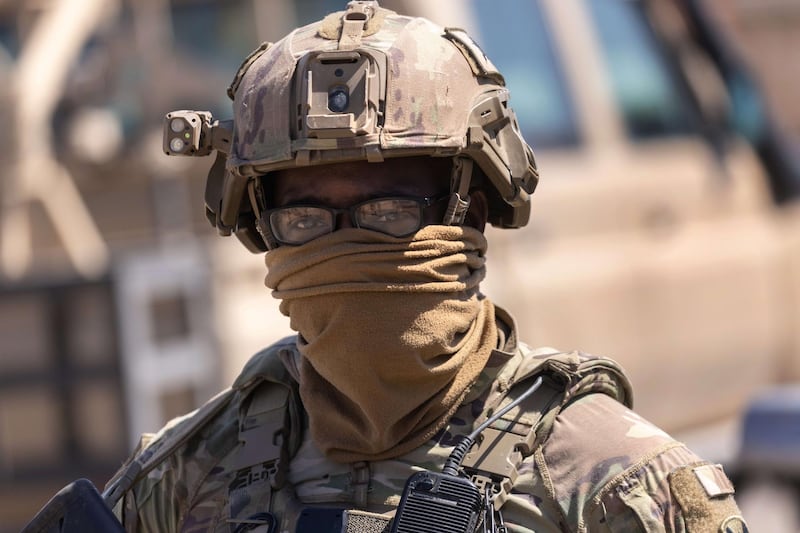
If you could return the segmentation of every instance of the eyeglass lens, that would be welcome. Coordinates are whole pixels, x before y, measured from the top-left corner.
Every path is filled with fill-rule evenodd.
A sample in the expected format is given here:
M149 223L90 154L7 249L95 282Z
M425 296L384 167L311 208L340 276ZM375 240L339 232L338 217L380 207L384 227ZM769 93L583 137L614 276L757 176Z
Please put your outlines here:
M417 199L395 198L382 198L368 201L348 209L336 209L318 206L288 206L270 211L269 220L273 234L280 243L298 245L335 231L337 213L348 213L354 226L372 230L398 237L408 235L421 228L423 201Z

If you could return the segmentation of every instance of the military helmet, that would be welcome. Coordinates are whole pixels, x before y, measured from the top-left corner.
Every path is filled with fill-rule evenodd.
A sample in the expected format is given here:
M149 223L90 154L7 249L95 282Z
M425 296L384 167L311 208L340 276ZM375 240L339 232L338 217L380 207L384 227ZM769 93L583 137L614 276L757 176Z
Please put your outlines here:
M261 177L280 169L363 160L379 163L387 158L421 156L454 158L450 203L445 223L461 223L468 204L467 195L473 176L480 176L489 200L489 223L497 227L516 228L527 224L530 210L529 198L539 179L532 150L522 138L502 75L463 29L442 28L423 18L406 17L380 7L375 0L350 1L345 11L330 14L322 20L297 29L275 44L265 43L244 61L227 92L233 100L234 118L227 135L206 135L217 139L218 158L209 175L206 193L207 215L223 235L234 232L251 251L261 251L276 245L260 215L270 204Z

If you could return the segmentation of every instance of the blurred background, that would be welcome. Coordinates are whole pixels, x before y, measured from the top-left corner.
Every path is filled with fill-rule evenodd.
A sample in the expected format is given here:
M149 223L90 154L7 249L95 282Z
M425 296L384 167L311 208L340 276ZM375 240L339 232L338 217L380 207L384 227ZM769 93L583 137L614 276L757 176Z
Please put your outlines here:
M800 2L791 0L383 0L380 5L468 30L506 77L525 137L533 145L542 175L529 227L516 231L490 230L489 274L484 291L515 315L523 338L529 344L608 355L622 362L634 384L636 410L725 467L736 483L739 500L754 531L800 531L800 219ZM220 239L203 217L204 178L213 158L168 158L161 150L162 117L174 109L210 110L220 120L233 116L225 91L243 58L255 47L345 6L345 0L0 0L0 532L17 531L63 484L87 476L100 487L126 457L142 432L157 430L167 419L192 409L232 381L251 354L291 331L263 284L263 259L248 252L233 238Z

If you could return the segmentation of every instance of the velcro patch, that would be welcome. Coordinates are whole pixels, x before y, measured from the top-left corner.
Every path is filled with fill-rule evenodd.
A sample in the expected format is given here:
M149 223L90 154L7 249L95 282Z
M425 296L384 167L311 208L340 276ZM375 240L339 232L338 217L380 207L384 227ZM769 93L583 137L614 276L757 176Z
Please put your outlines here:
M668 478L672 496L678 502L688 533L743 533L747 531L747 527L733 497L733 488L720 466L705 463L685 466L671 473Z
M693 469L695 475L705 490L707 495L712 498L723 495L735 493L734 487L723 471L721 465L717 465L707 464Z

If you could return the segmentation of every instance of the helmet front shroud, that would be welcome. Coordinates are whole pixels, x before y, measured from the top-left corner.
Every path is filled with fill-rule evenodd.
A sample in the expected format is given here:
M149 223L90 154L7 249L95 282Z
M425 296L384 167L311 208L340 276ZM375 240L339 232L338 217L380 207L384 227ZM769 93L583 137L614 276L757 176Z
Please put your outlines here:
M530 210L529 197L539 180L532 151L521 136L501 74L463 30L440 28L426 19L406 17L378 7L375 1L349 2L347 11L331 14L323 20L298 29L273 45L265 44L245 60L229 90L234 109L232 145L223 169L223 153L210 171L206 194L208 216L224 235L232 231L253 252L276 246L268 226L258 219L270 203L259 177L279 169L353 161L381 162L387 158L421 156L454 158L451 202L444 224L460 224L468 204L468 193L475 162L485 177L483 185L489 200L489 223L500 228L519 228L527 223Z

